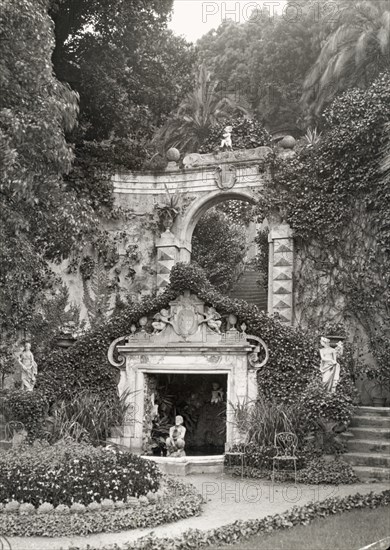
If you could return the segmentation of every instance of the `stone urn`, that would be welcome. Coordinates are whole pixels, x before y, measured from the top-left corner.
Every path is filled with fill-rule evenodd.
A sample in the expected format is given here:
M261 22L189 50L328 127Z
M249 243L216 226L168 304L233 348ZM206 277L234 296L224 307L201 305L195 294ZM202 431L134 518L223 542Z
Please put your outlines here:
M344 342L346 338L345 336L335 335L331 334L333 335L325 335L325 337L329 339L331 347L335 348L337 345L337 344L339 341Z
M278 143L279 146L284 149L294 149L296 142L295 138L293 136L287 135Z

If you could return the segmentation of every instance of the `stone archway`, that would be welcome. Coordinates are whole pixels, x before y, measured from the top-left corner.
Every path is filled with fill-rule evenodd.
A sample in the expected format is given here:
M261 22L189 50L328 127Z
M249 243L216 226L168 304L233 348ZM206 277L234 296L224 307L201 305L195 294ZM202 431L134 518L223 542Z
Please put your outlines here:
M193 202L183 218L178 220L177 229L180 235L179 240L180 240L183 251L191 250L191 244L193 232L199 220L206 212L206 211L220 203L230 200L239 200L253 204L257 202L255 196L250 192L242 189L236 190L233 189L228 191L214 191L205 196L201 197ZM181 261L186 261L186 251L180 255Z
M168 284L170 271L176 262L191 262L191 245L192 235L198 221L207 210L215 205L228 200L240 200L254 204L258 201L252 192L242 189L233 189L226 191L213 191L196 199L190 206L183 216L178 216L171 230L166 231L156 243L157 251L157 282L161 289ZM269 255L268 278L268 314L278 313L282 323L293 324L293 272L294 260L293 237L290 227L286 224L270 221L269 226Z
M184 168L180 169L175 163L170 163L166 171L159 173L128 173L116 174L113 181L117 204L132 209L134 217L134 225L140 228L139 232L142 245L146 250L157 250L155 286L161 291L169 284L170 271L176 262L189 262L191 258L191 242L193 230L202 215L211 207L226 200L235 199L255 203L264 187L264 183L268 175L264 162L270 150L267 146L254 149L201 155L197 154L188 155L184 159ZM269 238L269 275L268 314L279 312L282 322L291 324L293 320L293 275L294 257L292 233L288 225L276 221L268 220L270 229ZM142 221L148 216L153 218L156 206L166 204L167 195L177 194L179 214L171 227L158 237L148 227L142 226ZM146 281L149 275L147 271L142 274Z

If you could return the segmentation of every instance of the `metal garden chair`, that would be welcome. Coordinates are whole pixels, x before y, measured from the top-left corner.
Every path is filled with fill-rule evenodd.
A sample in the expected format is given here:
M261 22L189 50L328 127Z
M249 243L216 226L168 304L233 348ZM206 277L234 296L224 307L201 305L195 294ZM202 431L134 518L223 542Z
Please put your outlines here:
M295 481L296 484L296 474L297 470L296 465L297 461L296 450L298 442L297 436L293 433L289 432L282 432L275 434L274 443L276 450L276 454L273 458L272 483L275 481L275 466L277 465L277 470L279 474L279 466L281 462L292 462L294 467Z

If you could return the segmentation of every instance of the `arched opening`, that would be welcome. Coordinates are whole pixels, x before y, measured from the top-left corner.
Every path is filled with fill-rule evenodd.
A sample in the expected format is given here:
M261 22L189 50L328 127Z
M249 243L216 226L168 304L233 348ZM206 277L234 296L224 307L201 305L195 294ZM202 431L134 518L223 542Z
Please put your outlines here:
M259 270L256 264L257 254L257 234L262 225L255 221L254 212L251 216L245 206L256 205L256 200L252 194L245 190L222 192L218 191L195 201L185 216L181 234L185 236L183 244L188 257L182 257L182 261L197 261L205 270L209 279L221 292L229 295L234 298L243 299L258 306L262 310L267 311L268 258L263 270Z

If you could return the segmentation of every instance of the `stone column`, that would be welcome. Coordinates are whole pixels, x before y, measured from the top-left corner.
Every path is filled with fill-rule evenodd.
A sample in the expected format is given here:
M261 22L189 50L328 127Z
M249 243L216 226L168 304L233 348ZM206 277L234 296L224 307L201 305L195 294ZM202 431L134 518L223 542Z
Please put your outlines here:
M293 266L294 262L293 245L293 236L291 228L286 224L282 224L272 227L269 234L270 251L269 262L269 281L268 310L268 314L279 313L281 322L288 324L292 324L293 318Z
M178 241L174 235L167 229L156 242L157 254L157 287L159 291L163 291L166 286L168 286L169 282L170 271L177 261L179 261L180 247Z

